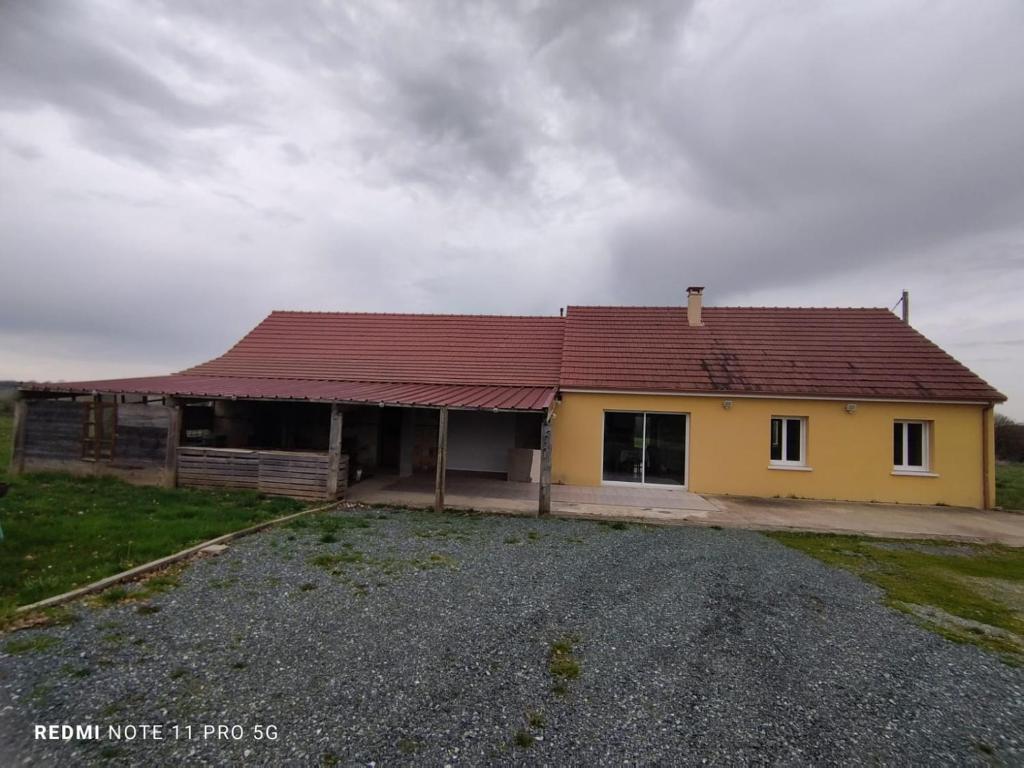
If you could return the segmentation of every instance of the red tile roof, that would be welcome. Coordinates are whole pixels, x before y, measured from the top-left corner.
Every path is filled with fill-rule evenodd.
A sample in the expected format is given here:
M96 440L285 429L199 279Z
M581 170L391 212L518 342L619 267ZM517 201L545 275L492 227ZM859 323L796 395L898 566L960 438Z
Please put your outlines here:
M684 307L570 307L565 318L443 315L274 312L222 356L172 376L90 382L26 385L26 389L69 392L116 392L210 397L277 398L415 405L537 410L548 407L557 388L635 391L925 400L1002 401L1004 396L886 309L704 308L702 327L689 327Z
M164 376L67 383L30 384L23 388L50 392L138 394L209 398L268 399L352 402L401 406L419 406L511 410L545 410L555 396L555 387L483 386L354 382L312 381L308 379L205 376L184 373Z
M515 386L556 386L561 362L563 320L555 317L281 312L274 312L222 356L184 371L198 375L280 377L317 380Z
M886 309L830 309L704 307L701 327L689 327L685 307L594 307L576 306L568 308L560 384L561 388L671 392L798 395L829 397L934 400L1004 401L999 392Z

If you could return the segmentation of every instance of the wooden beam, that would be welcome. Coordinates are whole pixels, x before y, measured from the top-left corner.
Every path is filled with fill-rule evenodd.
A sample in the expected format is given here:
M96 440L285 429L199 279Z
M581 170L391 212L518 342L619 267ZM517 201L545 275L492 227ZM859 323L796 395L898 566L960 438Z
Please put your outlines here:
M169 417L167 434L164 479L164 487L173 488L177 486L178 464L178 451L182 429L182 406L180 400L168 397L165 401L169 410Z
M338 497L343 424L343 417L341 406L337 403L332 403L331 407L328 455L328 464L326 486L326 499L333 500Z
M24 471L24 452L26 425L28 414L27 410L28 404L26 400L19 398L14 405L12 445L12 459L9 469L11 475L21 475Z
M441 513L444 509L445 481L448 452L448 408L439 408L438 444L437 451L435 492L434 510Z
M551 511L551 482L552 460L552 438L550 421L551 415L549 411L542 422L541 429L541 457L539 491L538 516L549 515Z

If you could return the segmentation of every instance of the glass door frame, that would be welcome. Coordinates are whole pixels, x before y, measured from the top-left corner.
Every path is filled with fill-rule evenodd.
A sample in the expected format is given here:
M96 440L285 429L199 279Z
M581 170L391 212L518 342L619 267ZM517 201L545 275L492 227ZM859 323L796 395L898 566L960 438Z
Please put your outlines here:
M660 411L621 409L606 408L602 410L601 419L601 438L598 448L599 465L601 473L601 486L607 486L687 491L689 487L691 412ZM682 485L674 485L662 483L647 483L645 478L646 470L646 443L647 415L657 415L680 416L684 418L684 468ZM606 413L640 414L644 416L642 437L643 453L641 457L641 482L604 479L604 461Z

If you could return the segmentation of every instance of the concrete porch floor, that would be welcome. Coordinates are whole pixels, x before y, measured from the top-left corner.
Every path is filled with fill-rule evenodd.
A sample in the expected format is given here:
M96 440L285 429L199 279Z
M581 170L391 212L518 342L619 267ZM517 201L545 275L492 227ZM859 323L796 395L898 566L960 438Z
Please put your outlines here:
M552 514L557 517L680 525L691 524L761 530L784 530L854 534L898 538L928 538L1024 546L1024 514L959 508L885 504L734 497L704 497L679 489L667 490L610 486L582 486L552 485ZM533 515L537 511L539 485L452 474L446 478L446 507L518 515ZM349 488L346 501L430 508L434 500L433 476L417 476L404 478L386 474L359 483Z
M602 517L675 517L689 513L712 513L716 508L704 498L681 489L668 490L606 486L596 487L552 485L552 513L561 516L583 516L587 513ZM540 486L536 483L515 482L450 473L446 479L445 506L455 508L504 513L533 514L537 511ZM424 475L402 478L390 474L372 478L350 487L346 495L346 500L364 503L412 506L431 506L434 501L434 478Z

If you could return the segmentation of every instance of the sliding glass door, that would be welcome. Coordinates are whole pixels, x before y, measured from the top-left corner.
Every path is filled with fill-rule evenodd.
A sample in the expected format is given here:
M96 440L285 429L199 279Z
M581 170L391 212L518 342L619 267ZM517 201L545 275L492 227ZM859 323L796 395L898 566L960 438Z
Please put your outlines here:
M604 426L603 461L603 481L608 482L623 482L653 485L667 485L684 486L686 482L686 444L687 416L682 414L606 412Z

